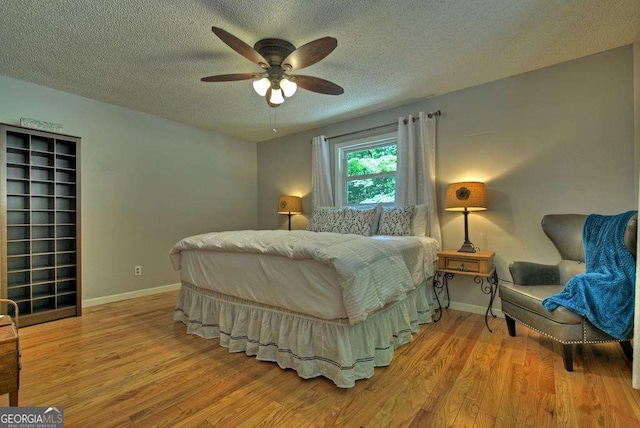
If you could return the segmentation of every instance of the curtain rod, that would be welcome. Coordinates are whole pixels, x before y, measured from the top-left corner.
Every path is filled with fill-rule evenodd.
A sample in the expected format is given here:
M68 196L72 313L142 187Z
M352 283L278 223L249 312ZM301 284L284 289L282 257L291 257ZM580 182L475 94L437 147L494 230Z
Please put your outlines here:
M364 132L378 129L388 127L392 125L396 125L398 121L394 122L365 129L342 134L334 136L328 137L326 139L333 139L347 136ZM436 111L427 113L427 117L430 118L437 117L441 116L441 110ZM414 123L417 117L413 117L413 121ZM407 122L407 118L404 121L405 125Z

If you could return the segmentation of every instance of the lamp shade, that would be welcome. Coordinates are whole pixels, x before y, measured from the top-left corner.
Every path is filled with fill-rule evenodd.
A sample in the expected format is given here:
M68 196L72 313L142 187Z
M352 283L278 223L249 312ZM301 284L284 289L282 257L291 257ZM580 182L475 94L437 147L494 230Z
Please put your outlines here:
M271 85L271 83L268 78L264 77L262 78L254 81L253 84L254 89L258 95L263 96L265 96L267 92Z
M302 200L300 197L285 195L280 197L278 205L278 214L302 214Z
M284 78L280 80L280 88L282 89L284 96L289 97L293 96L295 93L297 89L297 84L294 82L286 78Z
M450 211L479 211L487 209L486 196L484 183L478 182L459 182L448 185L446 195L445 210Z
M279 88L271 88L267 93L268 98L269 96L269 102L272 104L278 105L283 103L285 101L284 98L282 90Z

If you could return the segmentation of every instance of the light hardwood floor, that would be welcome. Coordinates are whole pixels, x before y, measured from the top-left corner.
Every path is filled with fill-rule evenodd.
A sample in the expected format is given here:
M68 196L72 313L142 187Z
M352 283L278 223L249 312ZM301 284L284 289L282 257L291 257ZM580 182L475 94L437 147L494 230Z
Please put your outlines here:
M364 426L473 427L513 426L560 427L611 426L629 427L640 426L640 391L631 389L631 367L617 344L583 346L576 350L573 374L564 371L558 344L519 325L516 339L508 336L503 318L490 320L494 334L485 329L483 316L448 310L440 322L424 326L411 343L396 350L394 361L388 368L377 368L372 379L358 381L353 389L340 389L325 378L302 380L291 370L282 370L274 363L261 362L241 354L230 354L215 341L185 334L185 325L171 321L177 291L85 309L83 317L66 319L21 329L22 364L20 406L64 406L66 427L129 426L334 426L355 427ZM7 395L0 397L0 406L8 406Z

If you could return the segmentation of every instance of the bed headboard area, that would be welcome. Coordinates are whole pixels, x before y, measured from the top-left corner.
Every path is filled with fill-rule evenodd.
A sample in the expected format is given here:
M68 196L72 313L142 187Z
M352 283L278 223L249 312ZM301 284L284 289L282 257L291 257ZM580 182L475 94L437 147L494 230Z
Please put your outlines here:
M405 236L426 236L428 217L428 205L423 204L414 206L400 207L384 207L380 205L364 208L342 207L316 207L306 230L318 232L328 232L348 234L356 234L365 236L378 235Z

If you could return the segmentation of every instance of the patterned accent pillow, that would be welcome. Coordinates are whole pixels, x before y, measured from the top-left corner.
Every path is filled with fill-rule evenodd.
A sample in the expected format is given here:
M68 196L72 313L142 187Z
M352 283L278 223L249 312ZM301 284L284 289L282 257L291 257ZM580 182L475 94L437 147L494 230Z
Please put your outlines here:
M404 236L411 235L411 218L415 208L413 205L408 207L387 209L384 209L381 215L378 231L378 235L387 235Z
M362 209L346 208L344 211L344 218L341 230L341 233L346 234L356 234L365 236L369 236L375 233L374 226L379 215L379 207L375 207L370 209Z
M313 212L312 217L307 226L307 230L318 232L329 232L340 233L344 217L344 209L333 207L317 207Z

